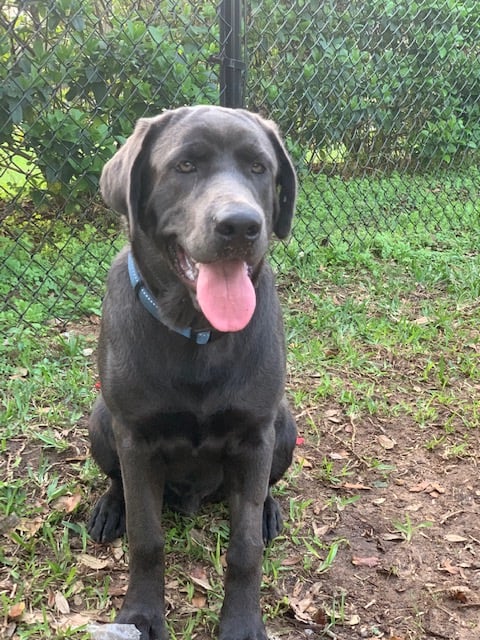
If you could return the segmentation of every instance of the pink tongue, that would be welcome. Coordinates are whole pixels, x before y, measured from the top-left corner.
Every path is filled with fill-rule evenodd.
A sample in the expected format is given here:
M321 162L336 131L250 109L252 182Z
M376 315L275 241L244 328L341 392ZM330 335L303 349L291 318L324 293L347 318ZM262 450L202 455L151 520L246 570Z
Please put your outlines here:
M229 260L206 264L198 263L197 297L201 310L213 327L222 332L230 332L242 330L248 324L255 310L256 300L254 287L248 275L246 263L240 260Z

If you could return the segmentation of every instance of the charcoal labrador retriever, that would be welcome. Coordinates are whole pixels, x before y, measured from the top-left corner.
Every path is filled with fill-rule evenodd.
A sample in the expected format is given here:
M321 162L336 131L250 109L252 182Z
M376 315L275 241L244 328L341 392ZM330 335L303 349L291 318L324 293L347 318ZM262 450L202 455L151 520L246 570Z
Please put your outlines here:
M128 591L116 622L136 624L143 640L165 640L167 636L164 615L164 544L161 523L162 504L192 514L203 501L225 499L229 504L230 526L224 601L220 617L219 636L220 640L267 640L259 603L263 546L280 532L282 521L279 508L268 488L283 476L291 461L296 437L296 427L284 396L285 356L283 325L272 272L265 259L271 235L285 238L290 230L296 194L296 175L274 124L244 110L202 106L176 109L139 121L133 133L103 169L100 187L106 204L127 217L130 242L114 261L109 274L99 342L100 393L89 422L92 455L110 480L109 488L96 504L88 527L93 540L106 543L127 532L130 558Z

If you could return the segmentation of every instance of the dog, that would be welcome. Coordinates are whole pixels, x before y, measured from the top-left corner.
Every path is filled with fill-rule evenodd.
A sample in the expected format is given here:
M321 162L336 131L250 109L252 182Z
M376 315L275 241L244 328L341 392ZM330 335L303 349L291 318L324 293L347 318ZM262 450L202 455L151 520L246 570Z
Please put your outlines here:
M285 397L285 344L282 318L272 270L265 259L272 235L285 239L291 228L297 185L295 170L273 123L245 110L201 105L166 111L156 117L140 119L132 134L105 166L99 184L105 203L128 219L129 243L114 260L109 273L98 348L101 392L90 416L89 429L92 455L111 484L94 508L88 527L92 540L107 543L127 532L129 548L129 586L116 622L135 624L144 640L167 640L164 612L164 541L160 522L164 503L183 513L194 513L204 501L225 500L229 504L230 536L226 559L225 594L219 622L219 640L267 640L260 604L263 546L281 532L282 516L269 488L283 476L291 462L296 439L296 426Z

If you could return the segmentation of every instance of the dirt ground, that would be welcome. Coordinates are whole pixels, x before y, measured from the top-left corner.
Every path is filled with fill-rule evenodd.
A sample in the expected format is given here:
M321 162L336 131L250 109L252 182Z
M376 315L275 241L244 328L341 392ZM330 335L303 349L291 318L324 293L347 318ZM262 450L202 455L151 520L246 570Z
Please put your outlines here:
M469 436L469 455L447 456L443 447L426 448L426 437L414 420L404 416L393 417L347 415L340 404L330 400L304 406L297 414L299 436L294 465L277 492L286 518L286 533L269 549L270 563L266 562L262 600L271 640L334 638L345 640L388 638L392 640L477 640L480 636L480 490L478 458L480 436L473 429ZM120 543L106 548L88 542L86 554L78 551L79 572L86 582L102 583L108 574L108 591L102 599L86 598L80 587L62 621L80 622L88 618L106 622L113 606L120 607L128 579L128 550ZM185 629L185 620L210 606L212 585L219 580L214 567L201 560L173 551L168 560L166 596L172 626ZM64 481L71 481L88 455L86 416L69 436L71 445L67 451L51 455L52 462ZM82 503L69 516L73 522L84 522L91 505L102 490L102 479L82 487ZM184 638L212 639L213 624L207 613ZM38 454L30 444L19 438L12 460L20 454L23 464L34 464ZM215 505L201 521L225 523L225 511ZM398 385L398 395L416 392L408 387L409 371L399 365L405 385ZM290 390L313 383L311 379L289 379ZM23 622L33 621L42 612L25 612ZM190 536L206 536L200 525ZM58 601L51 605L62 618ZM478 394L479 389L472 387L463 391ZM186 575L193 588L184 589ZM181 519L172 521L178 529ZM274 562L276 570L268 572Z
M307 619L323 622L328 617L332 597L345 593L345 616L332 628L330 637L348 640L368 638L473 640L480 638L480 491L478 458L447 460L440 454L425 449L423 436L418 436L418 427L405 421L390 425L378 419L356 421L345 418L341 410L330 407L318 408L316 418L322 426L319 447L308 443L308 437L296 455L306 459L294 491L312 500L304 522L325 542L342 539L335 561L327 572L317 576L315 571L285 580L281 588L295 597L286 618L293 614L295 631L280 638L317 637L318 627L309 626ZM334 461L337 468L348 466L350 475L336 483L318 482L318 467L324 456ZM381 460L382 464L374 467L363 462L372 459ZM359 498L350 504L347 499L355 496Z

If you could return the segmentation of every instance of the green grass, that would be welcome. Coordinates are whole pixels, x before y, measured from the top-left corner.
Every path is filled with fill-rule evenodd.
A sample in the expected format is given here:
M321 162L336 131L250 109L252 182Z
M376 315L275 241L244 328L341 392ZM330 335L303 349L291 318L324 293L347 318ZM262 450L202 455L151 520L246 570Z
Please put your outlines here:
M273 584L335 574L336 560L349 544L342 536L320 539L315 532L311 509L318 508L317 493L302 485L302 470L315 458L311 475L316 485L334 492L321 508L333 516L360 504L360 495L338 493L343 485L354 480L353 462L331 457L322 447L328 424L334 436L339 415L353 425L378 421L392 442L401 438L406 423L423 451L450 461L476 455L480 405L473 392L480 384L479 326L480 258L478 247L480 209L476 202L479 174L429 178L356 179L348 182L321 177L303 182L295 235L287 246L277 245L272 258L280 264L278 282L285 314L289 372L288 393L310 450L292 466L288 483L277 489L287 511L287 530L265 554L263 590L269 594ZM77 559L81 553L103 556L87 539L85 525L92 494L101 492L101 481L88 455L84 423L95 396L94 334L83 326L51 323L53 317L78 320L98 312L107 266L121 243L115 230L100 235L91 224L80 225L73 236L67 224L38 219L20 222L11 217L7 233L0 240L3 260L0 294L9 301L0 318L3 333L0 365L3 375L0 420L0 452L6 462L0 485L0 510L6 530L0 556L5 587L0 594L0 607L5 620L14 604L25 603L26 613L16 624L18 640L74 637L74 631L54 629L51 620L61 616L54 606L57 592L82 611L111 617L115 603L110 584L116 574L86 569ZM189 637L198 626L213 633L221 604L224 555L228 540L227 513L214 507L193 520L167 515L166 538L169 554L166 582L190 604L188 612L173 612L169 622L173 638ZM386 488L397 466L357 435L355 469L360 464L372 487ZM415 542L427 523L406 516L389 524L404 540ZM202 609L190 606L199 589L192 577L192 567L208 567L209 586ZM269 622L280 621L288 608L288 598L267 597L264 609ZM345 618L346 594L333 594L328 630ZM77 496L82 497L70 512L62 501Z

